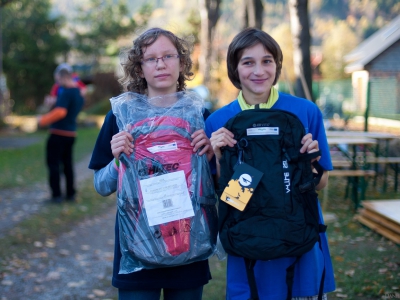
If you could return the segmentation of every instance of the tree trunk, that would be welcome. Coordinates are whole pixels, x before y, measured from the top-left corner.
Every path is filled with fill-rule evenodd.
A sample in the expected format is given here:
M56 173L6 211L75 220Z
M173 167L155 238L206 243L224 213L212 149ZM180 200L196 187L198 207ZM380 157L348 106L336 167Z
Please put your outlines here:
M199 0L200 5L201 27L201 53L199 59L200 72L203 74L203 85L208 86L211 77L210 75L212 59L212 43L214 38L216 25L220 16L220 5L222 0Z
M5 117L7 108L6 110L5 95L5 88L6 88L3 83L3 73L3 49L2 30L2 11L3 9L1 5L0 7L0 118L1 120Z
M246 0L243 2L244 8L243 7L244 15L244 28L250 27L254 27L260 29L262 29L263 17L263 9L264 9L262 0Z
M6 90L5 77L3 74L3 49L2 28L2 19L3 7L12 2L14 0L1 0L0 3L0 120L2 120L9 112L8 102L7 104L6 101Z
M289 7L293 45L294 48L293 53L294 68L296 79L295 94L300 97L306 98L313 101L312 94L312 77L310 53L311 38L309 29L308 8L308 0L289 0Z

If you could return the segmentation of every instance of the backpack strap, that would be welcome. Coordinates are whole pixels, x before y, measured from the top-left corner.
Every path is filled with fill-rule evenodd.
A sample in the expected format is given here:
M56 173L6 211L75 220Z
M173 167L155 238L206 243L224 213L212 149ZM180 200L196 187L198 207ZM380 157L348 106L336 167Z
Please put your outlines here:
M299 189L301 193L304 193L308 191L314 190L317 185L319 184L322 177L324 171L318 161L314 161L312 164L315 169L317 172L317 174L314 174L314 177L312 181L306 182L300 185ZM320 151L316 151L318 152L308 153L299 157L299 161L308 160L315 158L319 156L320 156Z
M294 277L294 269L296 264L299 260L301 256L298 256L294 262L286 269L286 282L288 289L287 296L286 300L291 300L292 298L293 287ZM325 265L325 260L323 256L324 262L324 266L323 270L319 287L318 300L322 300L323 295L323 291L325 279L326 270ZM319 237L318 242L318 244L321 251L322 252L323 252L321 243L321 239ZM327 229L325 225L323 225L325 230L321 232L323 232ZM248 274L248 272L247 263L246 265L246 270ZM321 230L322 229L320 225L320 232ZM254 276L254 271L253 274Z
M258 292L257 287L256 281L255 279L254 268L256 261L257 260L255 260L244 258L244 260L246 268L246 272L249 285L250 289L250 298L247 300L259 300Z
M325 265L325 259L323 256L324 260L324 266L322 274L320 283L318 296L318 300L322 300L323 292L325 277L326 270ZM321 242L321 241L320 237L318 241L319 247L320 249L323 254L323 252ZM325 230L326 230L326 226L324 225L325 226Z
M299 261L300 257L299 255L294 262L286 269L286 282L288 290L286 300L291 300L292 298L293 287L294 275L294 269L297 262Z

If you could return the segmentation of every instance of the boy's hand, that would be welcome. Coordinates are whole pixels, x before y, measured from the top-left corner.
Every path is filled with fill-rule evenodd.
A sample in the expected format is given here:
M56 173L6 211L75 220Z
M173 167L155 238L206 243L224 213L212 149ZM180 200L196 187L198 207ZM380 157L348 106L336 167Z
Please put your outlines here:
M301 142L303 145L300 150L301 153L306 153L304 152L311 153L315 152L319 150L319 145L317 140L313 140L312 138L312 134L311 133L307 133L302 139ZM315 161L315 160L319 161L320 157L319 155L318 157L314 158L311 162Z
M210 139L211 145L217 160L218 161L221 159L222 155L220 148L224 146L234 147L234 146L237 142L234 138L234 134L222 126L221 128L214 132L212 134Z

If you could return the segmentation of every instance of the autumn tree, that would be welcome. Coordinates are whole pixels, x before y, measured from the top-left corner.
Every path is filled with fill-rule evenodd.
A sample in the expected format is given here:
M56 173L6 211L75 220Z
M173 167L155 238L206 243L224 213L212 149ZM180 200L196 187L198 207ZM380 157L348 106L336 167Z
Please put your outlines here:
M294 68L296 79L295 92L297 96L312 100L312 75L310 53L311 37L309 28L308 7L308 0L289 0L289 7L291 28L293 43L293 56Z
M65 38L60 35L59 31L62 25L62 18L51 18L49 15L51 7L49 0L13 0L8 5L3 8L2 28L3 30L3 55L4 71L11 97L15 101L14 109L18 112L29 111L33 111L38 104L42 103L44 96L49 90L53 82L53 72L56 66L56 57L67 52L69 48Z
M90 0L77 8L77 13L70 28L73 36L71 40L71 46L85 56L96 67L101 56L112 56L118 54L119 50L116 46L116 42L119 38L133 33L140 26L144 26L151 14L153 8L149 5L142 6L135 20L128 7L126 1L119 1L116 3L112 0Z
M0 118L3 118L7 112L9 108L5 101L6 101L6 95L5 95L7 87L6 88L6 83L5 78L3 72L3 51L2 30L2 15L3 7L12 2L14 0L1 0L0 3Z
M345 21L339 21L331 30L325 37L322 44L322 52L324 53L324 57L321 66L321 70L323 78L326 79L336 80L345 78L350 76L344 72L344 68L346 64L344 57L347 54L357 46L359 42L358 38Z
M264 4L263 6L263 0L244 0L243 3L244 7L243 12L244 10L244 28L249 27L254 27L262 30Z
M216 26L220 16L220 5L222 0L200 0L201 31L201 53L199 59L200 72L203 74L203 84L208 86L210 81L211 75L210 77L212 54L212 45L214 38Z
M284 83L287 87L286 91L292 93L292 88L291 83L295 81L295 77L293 65L293 43L292 39L286 37L291 36L291 29L289 23L283 23L273 29L272 29L270 33L273 38L277 41L281 48L283 55L283 63L282 70L279 81Z

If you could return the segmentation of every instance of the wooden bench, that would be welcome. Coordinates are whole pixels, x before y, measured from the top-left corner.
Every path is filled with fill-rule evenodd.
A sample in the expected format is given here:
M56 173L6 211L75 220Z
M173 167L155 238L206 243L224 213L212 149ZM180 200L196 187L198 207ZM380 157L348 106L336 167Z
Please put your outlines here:
M376 171L372 170L349 170L345 169L347 170L335 170L329 171L329 176L332 177L372 177L376 175Z
M358 178L362 178L365 179L369 177L374 177L377 173L373 170L351 170L346 169L342 170L335 170L329 171L329 177L344 177L351 178L352 186L352 200L354 203L356 210L359 206L358 187ZM326 211L326 208L328 200L328 185L324 189L322 208L323 211ZM363 181L361 192L361 198L365 200L365 191L366 187ZM347 191L345 196L347 198Z
M332 160L332 164L334 168L350 168L352 164L350 161L346 160Z
M394 191L397 192L398 188L398 178L400 161L400 157L371 157L367 158L367 163L370 164L383 164L385 165L384 170L384 184L383 188L385 192L386 191L387 183L386 179L387 173L387 165L390 164L394 164L394 171L395 175L394 182ZM376 176L375 179L374 185L376 185ZM377 170L377 165L375 168L376 172Z
M374 182L374 186L376 186L378 171L378 165L380 164L385 165L384 169L384 173L383 188L386 192L387 183L386 179L387 175L387 164L394 164L394 191L397 192L398 188L398 177L400 169L400 157L366 157L366 164L377 164L374 168L376 173L373 176L375 177ZM338 159L332 158L332 164L334 168L350 168L352 164L349 160ZM347 176L342 173L338 172L340 173L336 176ZM353 175L359 177L364 175L363 174L359 175ZM367 176L371 176L369 173Z
M375 163L380 164L400 164L400 157L370 157L368 158L367 159L367 163L371 163L371 164Z

